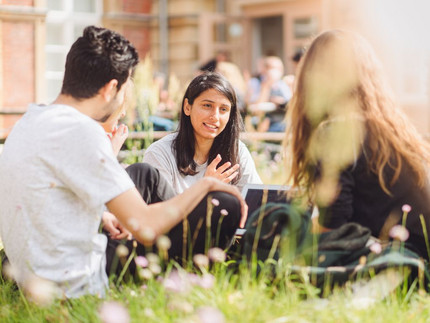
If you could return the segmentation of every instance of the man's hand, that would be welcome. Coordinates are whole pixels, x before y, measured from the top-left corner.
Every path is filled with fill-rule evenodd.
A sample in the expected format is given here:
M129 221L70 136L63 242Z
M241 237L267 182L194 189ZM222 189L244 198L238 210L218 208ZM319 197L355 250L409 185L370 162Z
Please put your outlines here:
M128 128L125 124L121 124L109 135L108 135L111 141L113 149L115 156L117 156L121 148L128 136Z
M237 164L231 167L231 162L227 162L217 168L218 165L221 161L222 157L218 154L214 160L207 166L207 169L205 173L205 177L213 177L218 179L225 183L229 183L239 174L238 170L240 166L241 165Z
M130 239L131 239L132 235L131 234L128 230L124 228L118 220L113 214L108 212L104 212L102 216L103 228L108 232L109 232L111 238L113 239L120 240L125 238Z

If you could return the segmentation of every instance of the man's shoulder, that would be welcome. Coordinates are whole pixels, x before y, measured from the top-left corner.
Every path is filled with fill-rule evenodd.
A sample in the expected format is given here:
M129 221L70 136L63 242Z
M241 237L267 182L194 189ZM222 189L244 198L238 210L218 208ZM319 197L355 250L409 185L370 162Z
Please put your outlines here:
M58 132L59 134L78 136L87 136L88 139L94 136L101 135L106 136L101 126L96 121L72 107L67 105L51 105L45 107L44 116L41 118L46 125L51 131Z
M30 104L28 110L24 115L22 119L24 123L35 124L52 129L58 128L64 131L71 127L80 127L84 128L89 126L93 127L97 126L97 122L92 119L71 106L58 104L42 105Z
M106 140L106 135L103 129L97 122L73 108L74 107L55 105L43 106L31 105L24 116L13 128L6 141L6 145L10 146L19 151L26 150L27 151L39 150L38 154L54 150L59 151L70 150L74 144L82 148L85 147L92 149L104 144L102 142Z

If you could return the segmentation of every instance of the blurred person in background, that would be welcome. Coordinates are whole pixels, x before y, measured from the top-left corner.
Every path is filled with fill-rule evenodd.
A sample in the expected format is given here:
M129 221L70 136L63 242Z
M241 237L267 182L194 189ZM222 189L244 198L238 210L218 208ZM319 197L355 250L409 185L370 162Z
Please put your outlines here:
M222 75L230 82L234 89L236 93L237 103L238 108L242 116L245 114L246 110L245 96L246 94L246 84L243 76L241 72L239 67L235 64L230 62L219 62L217 65L216 71Z
M206 72L215 72L217 68L217 65L221 62L225 62L229 61L229 56L228 52L224 51L218 51L215 56L215 57L199 67L199 73Z
M258 123L257 130L260 131L280 132L285 130L285 124L284 120L287 105L292 96L292 92L288 85L283 81L284 67L281 59L276 56L269 56L264 58L263 64L263 68L259 77L255 77L250 80L248 84L248 108L251 113L260 119L254 123Z
M166 75L160 72L155 72L153 78L155 90L157 91L158 95L158 104L155 111L154 111L153 115L149 116L149 120L153 125L153 131L173 131L176 126L175 120L177 117L178 111L177 111L175 102L170 98L168 90L166 88Z
M291 59L294 65L294 73L296 73L297 69L298 69L298 65L305 51L303 50L305 49L298 49ZM288 74L289 75L284 76L283 81L289 86L292 91L293 92L294 92L294 88L295 74Z

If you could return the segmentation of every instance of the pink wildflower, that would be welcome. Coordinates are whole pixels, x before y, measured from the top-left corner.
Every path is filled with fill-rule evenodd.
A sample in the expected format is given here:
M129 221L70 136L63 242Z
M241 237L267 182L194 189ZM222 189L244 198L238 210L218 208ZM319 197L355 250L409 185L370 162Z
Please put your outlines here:
M402 207L402 211L406 213L409 213L411 210L411 206L407 204L404 204Z
M211 203L215 206L219 206L220 203L218 202L220 201L214 198L211 200Z
M204 267L205 268L209 266L209 260L207 256L202 254L197 254L193 256L193 262L194 262L196 266L200 267Z
M193 306L185 300L174 299L168 303L167 308L171 311L179 311L187 314L191 314L193 311Z
M216 262L224 262L226 258L226 255L224 251L220 248L215 247L208 250L208 256L211 261Z
M198 283L199 286L205 289L211 289L214 285L215 281L215 277L213 275L209 274L204 274L200 279Z
M159 250L167 251L171 246L171 241L168 237L163 235L164 236L161 236L157 239L156 244Z
M374 242L369 248L372 252L376 254L380 254L382 250L382 247L380 243L376 242Z
M187 275L181 274L175 270L170 273L168 277L166 277L163 281L163 285L165 289L171 292L179 293L183 293L187 292L190 288L190 284L186 276Z
M116 253L120 258L128 256L129 252L128 248L124 245L118 245L116 249Z
M106 302L100 307L99 312L99 316L102 322L105 323L129 323L130 321L130 316L127 309L121 304L117 302L111 301L110 302Z
M198 309L197 314L198 317L201 323L223 323L226 321L222 312L216 308L207 306L205 306Z
M157 275L161 273L162 269L160 265L156 263L150 263L149 266L149 270L155 275Z
M200 276L194 273L189 273L187 276L187 278L190 283L190 284L195 285L199 285L200 281Z
M55 297L59 296L57 286L53 282L46 280L34 275L24 283L24 291L28 299L36 304L40 306L47 306L51 304L55 298Z
M403 242L407 240L409 237L409 232L406 228L401 225L395 225L390 229L389 234L393 239L399 240Z
M137 265L143 268L148 266L149 264L148 260L143 256L137 256L135 259L135 261L136 265Z
M220 211L221 215L226 216L228 215L228 211L224 209L223 209Z
M153 272L148 268L140 268L138 271L139 277L145 280L149 280L153 278Z

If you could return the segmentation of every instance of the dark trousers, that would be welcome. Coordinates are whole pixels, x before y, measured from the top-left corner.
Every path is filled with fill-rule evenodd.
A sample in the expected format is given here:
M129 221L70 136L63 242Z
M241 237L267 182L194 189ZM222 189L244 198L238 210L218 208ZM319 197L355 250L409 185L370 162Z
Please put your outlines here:
M195 254L205 252L205 248L209 241L209 247L217 246L223 248L227 247L231 240L239 224L240 218L240 204L237 198L228 193L214 191L205 196L188 216L186 220L178 224L165 234L171 239L171 247L168 252L169 258L177 261L181 263L185 260L189 259ZM142 163L130 165L126 170L135 184L137 189L147 204L155 203L169 199L175 195L171 186L160 174L157 169L148 164ZM111 268L113 264L117 264L115 250L119 244L124 243L131 252L133 241L123 241L113 240L109 238L106 252L107 258L107 273L120 272L122 266L119 264L118 268ZM138 255L143 255L149 251L156 251L155 247L148 248L138 243L136 251ZM135 265L133 260L130 264L130 271L133 275L135 271ZM212 198L218 200L219 205L212 205ZM225 216L220 213L224 208L229 214ZM210 229L207 231L207 225L210 221ZM211 203L209 210L208 209L208 202ZM153 214L154 218L159 215Z

